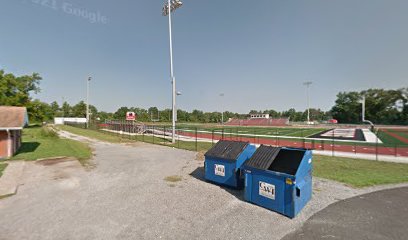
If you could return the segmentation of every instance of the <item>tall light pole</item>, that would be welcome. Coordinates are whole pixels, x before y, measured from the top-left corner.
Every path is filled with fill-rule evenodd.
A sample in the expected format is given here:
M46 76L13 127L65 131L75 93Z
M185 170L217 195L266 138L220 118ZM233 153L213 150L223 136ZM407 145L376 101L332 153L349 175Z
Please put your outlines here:
M86 107L86 128L89 128L89 84L92 78L93 77L88 77L87 82L87 92Z
M171 12L182 6L182 2L179 0L168 0L168 2L164 4L163 11L163 16L168 16L169 24L169 36L170 58L170 76L172 84L172 143L175 143L175 132L177 115L176 106L176 80L174 76L173 67L173 59L172 38L172 29L171 16Z
M221 111L222 116L221 114L221 123L223 126L224 122L224 117L223 112L224 114L224 110L223 108ZM224 93L220 93L219 95L222 99L224 97ZM223 104L222 105L223 101L221 101L222 103L221 104L222 108L224 107L222 106Z
M308 82L304 82L303 85L305 85L307 88L307 124L311 123L310 122L310 92L309 94L310 84L311 86L313 82L309 81Z

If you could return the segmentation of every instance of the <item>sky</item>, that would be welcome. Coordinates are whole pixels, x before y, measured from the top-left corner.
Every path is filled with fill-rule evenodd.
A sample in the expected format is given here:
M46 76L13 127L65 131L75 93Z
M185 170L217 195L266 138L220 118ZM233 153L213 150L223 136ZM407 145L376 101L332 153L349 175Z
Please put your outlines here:
M189 110L248 112L252 109L258 110L273 109L280 111L292 108L302 111L307 108L307 92L303 82L312 81L310 89L310 106L328 111L334 104L336 94L342 91L357 91L373 88L395 89L408 86L408 0L238 0L183 0L184 5L173 13L173 30L174 68L178 91L183 93L177 99L178 108ZM92 76L90 87L90 102L100 110L113 111L122 106L147 108L155 105L161 109L171 107L171 86L169 68L169 47L168 18L161 16L163 0L0 0L0 69L18 75L23 75L38 72L42 77L40 93L34 97L46 102L67 100L71 105L85 99L87 77Z

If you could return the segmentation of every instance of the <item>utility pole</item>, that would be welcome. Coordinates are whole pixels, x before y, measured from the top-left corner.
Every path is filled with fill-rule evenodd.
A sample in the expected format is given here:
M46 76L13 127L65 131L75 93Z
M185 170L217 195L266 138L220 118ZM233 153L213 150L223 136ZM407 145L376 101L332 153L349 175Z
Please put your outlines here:
M223 101L221 101L221 108L222 106L221 115L221 124L224 125L224 113L223 115L224 111L223 106ZM224 93L220 93L219 97L220 96L222 99L224 97Z
M86 128L89 128L89 118L90 120L89 115L89 84L92 78L93 77L88 77L87 82L87 90L86 105Z

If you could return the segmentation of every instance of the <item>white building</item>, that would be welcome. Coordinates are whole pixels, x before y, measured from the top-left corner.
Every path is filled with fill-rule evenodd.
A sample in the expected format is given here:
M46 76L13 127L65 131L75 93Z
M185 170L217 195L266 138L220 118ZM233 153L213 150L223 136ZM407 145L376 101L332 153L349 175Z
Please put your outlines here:
M83 123L84 125L86 122L86 118L81 118L65 117L57 117L55 118L54 119L54 124L58 125L62 125L66 123L81 124Z
M250 117L252 119L262 118L269 119L270 117L270 115L268 114L264 114L261 113L257 114L251 114Z

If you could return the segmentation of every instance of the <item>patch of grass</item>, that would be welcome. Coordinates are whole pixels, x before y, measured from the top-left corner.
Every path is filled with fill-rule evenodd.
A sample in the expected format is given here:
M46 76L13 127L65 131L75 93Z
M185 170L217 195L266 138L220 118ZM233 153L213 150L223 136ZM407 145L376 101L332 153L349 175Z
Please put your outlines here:
M174 175L170 176L168 176L164 178L165 181L174 183L177 182L182 181L182 176Z
M6 168L8 165L7 163L0 163L0 178L2 176L3 172Z
M92 152L87 144L72 140L59 138L58 136L49 129L45 129L45 127L33 127L31 128L27 128L23 130L22 143L21 147L17 153L11 160L35 160L39 159L60 157L62 156L75 158L79 160L83 163L92 156Z
M107 142L116 143L129 142L130 140L125 136L122 137L116 134L112 133L94 130L75 127L65 125L61 125L57 128L63 130L79 135Z
M11 193L11 194L2 195L0 196L0 200L5 198L10 197L15 195L15 193Z
M314 155L314 165L313 176L320 177L344 183L351 186L359 188L363 187L386 184L391 184L408 182L408 164L394 163L369 160L355 159L334 157Z
M206 151L210 149L212 147L212 143L206 142L197 142L197 147L196 149L196 144L195 142L185 141L176 141L176 143L168 146L172 146L178 148L192 151L196 151L197 150L198 152L202 151Z

